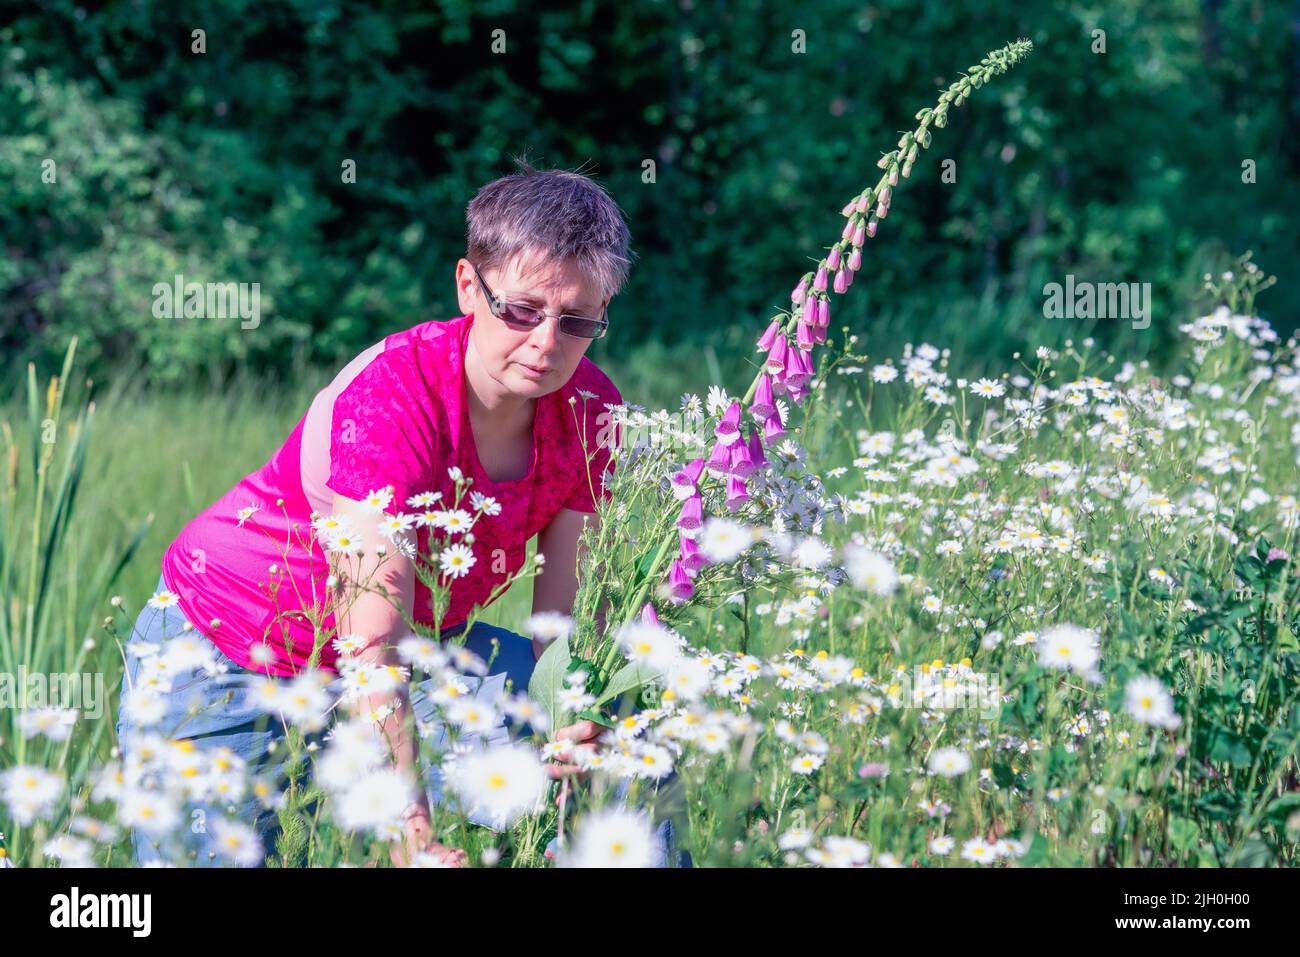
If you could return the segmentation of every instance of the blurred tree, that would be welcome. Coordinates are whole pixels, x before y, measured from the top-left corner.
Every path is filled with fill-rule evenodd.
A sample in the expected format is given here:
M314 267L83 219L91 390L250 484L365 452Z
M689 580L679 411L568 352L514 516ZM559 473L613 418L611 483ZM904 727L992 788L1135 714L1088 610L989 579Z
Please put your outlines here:
M836 315L869 336L905 306L909 338L969 337L971 348L1004 352L1043 332L1041 285L1072 272L1080 279L1152 282L1155 325L1131 347L1157 353L1205 271L1246 247L1268 271L1296 275L1300 166L1300 5L1249 0L1123 0L962 5L925 0L827 0L795 6L721 0L655 0L634 4L502 0L353 3L290 0L175 3L47 1L0 21L0 349L11 360L57 356L75 333L95 363L128 362L160 382L223 375L235 364L282 371L303 360L335 362L399 327L455 314L451 267L464 250L464 204L525 149L539 165L582 169L602 181L627 214L639 260L612 314L616 333L592 348L620 353L651 337L668 342L727 332L745 342L840 228L839 207L876 175L874 162L938 88L989 50L1022 34L1036 41L1036 55L939 131L866 253L864 281ZM154 318L151 288L179 273L191 281L260 282L263 318L255 330L231 320ZM1300 290L1285 281L1269 300L1279 327L1294 327ZM1127 322L1056 330L1057 336L1128 337ZM977 304L987 327L958 324ZM205 53L193 52L194 31L203 30ZM58 181L42 179L50 159Z

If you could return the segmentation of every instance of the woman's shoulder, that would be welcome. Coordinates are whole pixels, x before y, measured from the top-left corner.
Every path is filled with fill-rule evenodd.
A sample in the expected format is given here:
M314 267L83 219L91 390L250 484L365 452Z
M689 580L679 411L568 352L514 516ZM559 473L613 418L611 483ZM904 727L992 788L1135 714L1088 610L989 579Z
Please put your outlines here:
M346 364L323 391L333 398L352 387L362 387L366 381L383 380L389 382L395 379L414 384L426 378L429 370L445 370L448 357L456 352L447 348L454 340L454 334L465 317L450 320L430 320L389 334L364 349ZM423 394L423 389L412 394Z

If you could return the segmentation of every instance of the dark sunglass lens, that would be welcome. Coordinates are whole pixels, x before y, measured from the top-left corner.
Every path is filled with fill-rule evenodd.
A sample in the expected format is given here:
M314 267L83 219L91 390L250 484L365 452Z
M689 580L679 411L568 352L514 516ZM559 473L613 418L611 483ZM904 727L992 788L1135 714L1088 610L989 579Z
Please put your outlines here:
M561 329L569 335L585 338L596 338L601 336L605 325L601 320L574 316L563 316L561 320Z
M502 318L508 322L527 327L534 327L544 320L540 311L525 306L509 303L503 303L501 309Z

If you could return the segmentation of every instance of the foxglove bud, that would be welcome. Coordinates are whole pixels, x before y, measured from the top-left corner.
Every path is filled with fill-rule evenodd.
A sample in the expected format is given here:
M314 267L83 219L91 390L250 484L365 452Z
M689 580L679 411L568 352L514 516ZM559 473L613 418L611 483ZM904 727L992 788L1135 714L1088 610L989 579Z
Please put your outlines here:
M849 281L847 277L851 275L851 270L845 269L841 269L836 272L833 285L834 291L838 294L842 294L847 290Z
M828 273L825 263L822 263L817 270L813 285L814 291L823 292L827 289Z
M781 317L773 319L758 341L757 346L758 351L765 352L771 349L776 339L781 336Z
M835 270L839 268L841 252L840 247L837 245L832 247L826 261L827 268L831 270Z
M856 271L861 267L861 248L855 248L851 254L848 261L848 265L851 270ZM860 247L861 243L859 240L858 244Z
M808 276L803 276L793 291L791 295L792 302L796 303L801 303L804 299L806 295L808 280Z

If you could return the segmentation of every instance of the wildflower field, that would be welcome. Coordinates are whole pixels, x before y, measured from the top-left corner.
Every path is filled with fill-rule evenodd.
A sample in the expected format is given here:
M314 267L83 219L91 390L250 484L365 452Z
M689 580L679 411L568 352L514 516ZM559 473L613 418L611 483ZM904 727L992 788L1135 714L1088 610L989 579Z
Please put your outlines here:
M1256 296L1273 282L1245 255L1233 271L1205 278L1204 303L1188 303L1175 359L1159 369L1066 337L982 368L952 368L944 344L913 343L896 355L875 355L869 336L835 326L831 298L847 294L902 182L955 107L1031 52L1023 41L991 54L916 116L919 125L880 159L881 180L844 204L844 233L794 285L789 308L754 329L751 382L695 384L673 409L574 407L574 416L598 416L618 443L599 530L589 535L574 615L533 615L521 626L548 644L528 689L486 698L473 692L485 664L417 623L397 647L405 667L379 670L347 658L353 640L321 624L369 584L338 575L318 610L317 646L338 648L345 694L425 681L438 718L421 724L423 762L442 771L447 794L433 809L438 840L474 866L644 866L663 852L661 821L674 822L670 861L711 867L1290 866L1300 848L1300 653L1295 550L1300 514L1300 351L1258 315ZM342 718L319 670L264 684L265 719L284 726L288 781L265 780L232 754L206 752L160 722L172 675L195 666L218 674L221 659L196 635L135 649L148 663L126 700L142 735L117 742L109 709L96 716L34 700L0 710L0 826L11 865L131 865L130 827L185 865L387 866L414 783L396 775L370 717ZM177 597L166 592L109 598L145 533L110 550L80 549L82 477L115 424L64 404L73 355L49 388L31 373L26 425L6 422L0 525L0 671L104 675L114 690L142 603L166 615ZM374 489L370 502L393 547L424 556L420 575L441 592L474 560L473 527L512 519L457 475L455 500ZM278 816L279 836L268 846L250 826L220 813L202 820L202 861L178 851L196 805L221 808L254 796ZM321 515L303 540L331 563L355 550L356 530ZM568 751L547 732L585 717L608 726L598 749ZM481 738L504 715L533 733L490 747ZM544 764L559 759L586 769L580 780L551 781ZM519 579L545 573L544 557L532 556Z

